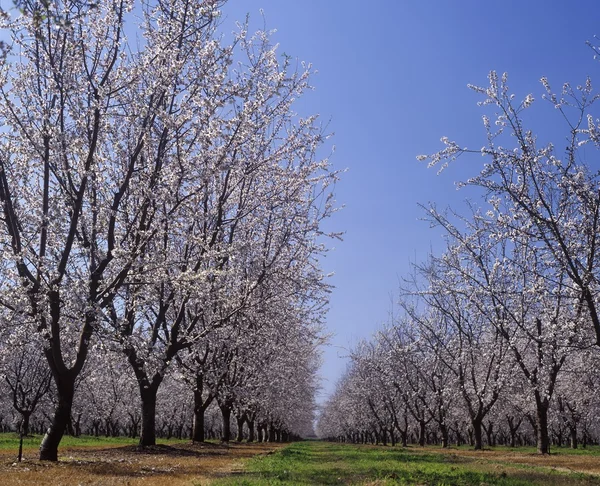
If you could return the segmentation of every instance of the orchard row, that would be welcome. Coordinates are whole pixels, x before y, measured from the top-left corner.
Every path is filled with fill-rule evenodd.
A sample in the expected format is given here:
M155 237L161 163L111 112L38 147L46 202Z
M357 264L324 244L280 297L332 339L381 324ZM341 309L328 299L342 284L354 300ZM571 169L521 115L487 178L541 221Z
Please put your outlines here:
M154 445L157 431L192 429L193 438L203 440L205 412L217 405L223 418L223 438L229 438L230 415L272 437L303 433L311 426L322 319L329 289L317 261L325 250L322 222L335 210L331 190L338 176L319 154L326 137L316 115L302 117L294 111L295 102L310 88L311 66L296 63L271 44L269 32L248 33L248 24L240 24L230 43L219 30L221 0L118 1L34 0L2 16L2 29L10 39L0 71L0 236L0 356L4 384L3 410L10 401L25 425L28 417L47 428L39 458L56 461L59 442L68 429L140 434L140 446Z
M600 283L600 179L597 167L600 139L594 114L597 99L590 80L575 89L566 83L557 94L542 77L543 109L548 109L566 129L566 145L543 143L527 125L533 123L527 113L535 98L529 94L521 103L510 93L506 77L490 73L488 87L470 87L484 97L486 141L482 149L471 150L443 137L444 149L435 155L418 157L444 169L448 163L474 152L485 161L481 173L460 185L471 186L474 196L462 210L439 211L433 204L425 208L430 223L445 233L445 249L413 267L413 272L401 283L400 308L386 328L355 348L351 366L326 407L319 423L322 436L354 441L408 441L448 443L470 441L476 449L482 449L485 430L488 446L500 442L510 445L535 442L539 453L548 453L551 441L561 445L568 436L574 448L580 442L600 441L598 382L600 378Z

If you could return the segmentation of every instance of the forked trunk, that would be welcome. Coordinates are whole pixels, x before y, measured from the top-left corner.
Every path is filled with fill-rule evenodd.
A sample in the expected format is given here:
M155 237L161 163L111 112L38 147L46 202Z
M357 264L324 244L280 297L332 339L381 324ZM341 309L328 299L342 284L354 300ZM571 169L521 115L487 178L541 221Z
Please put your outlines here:
M201 379L197 379L199 384L194 391L194 414L192 430L192 440L195 442L205 442L205 436L204 423L205 421L205 411L212 402L214 398L211 394L206 400L203 400L202 391L203 389Z

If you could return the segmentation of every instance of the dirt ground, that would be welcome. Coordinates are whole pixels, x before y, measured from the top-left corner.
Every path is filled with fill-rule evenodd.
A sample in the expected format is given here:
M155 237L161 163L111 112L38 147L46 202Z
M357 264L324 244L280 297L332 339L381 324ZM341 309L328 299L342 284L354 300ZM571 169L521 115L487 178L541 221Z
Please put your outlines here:
M444 449L440 448L437 452L453 455L457 458L467 458L474 461L496 462L501 463L515 464L548 468L561 471L600 475L600 458L596 455L560 454L560 448L557 453L552 453L544 456L533 453L516 452L497 450L485 450L481 451Z
M36 459L36 450L24 451L25 460L19 464L14 461L15 453L0 452L0 482L1 486L24 485L137 485L200 486L209 485L213 479L234 474L242 469L242 459L261 454L268 454L283 446L276 444L242 444L232 443L228 445L206 444L190 444L171 446L160 445L140 451L134 446L103 448L65 448L59 451L59 459L57 463L41 462Z

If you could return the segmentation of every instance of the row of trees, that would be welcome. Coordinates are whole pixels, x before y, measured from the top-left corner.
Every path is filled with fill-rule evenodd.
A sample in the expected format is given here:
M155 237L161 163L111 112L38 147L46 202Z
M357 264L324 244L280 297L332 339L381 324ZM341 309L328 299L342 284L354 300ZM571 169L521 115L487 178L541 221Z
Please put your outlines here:
M123 357L139 391L141 446L155 444L157 397L169 372L188 392L168 394L174 408L194 396L194 439L202 441L204 412L216 400L228 427L231 412L250 426L267 423L300 434L311 418L321 321L329 290L316 259L324 252L321 224L334 210L331 191L337 175L317 153L326 138L316 116L301 117L293 111L294 102L310 88L311 66L295 65L288 56L280 57L267 32L248 33L248 24L240 24L231 44L217 30L223 0L104 1L89 3L78 0L20 1L20 12L2 17L2 28L10 37L6 59L0 70L0 245L0 297L3 370L17 409L25 418L40 400L37 395L50 386L54 392L52 420L41 445L40 459L55 460L62 436L97 399L110 409L131 382L118 355Z
M431 156L418 157L442 168L459 156L473 152L484 156L486 162L480 174L462 184L479 188L480 202L468 202L465 211L438 211L434 205L424 208L432 225L444 229L446 248L441 255L431 255L425 263L414 265L414 272L401 284L400 312L389 327L353 351L352 365L325 409L319 425L322 435L353 440L375 437L378 441L398 434L405 445L414 425L420 445L433 437L445 446L451 440L464 441L467 428L476 449L482 448L484 429L490 446L498 439L514 446L518 433L528 426L525 442L534 437L539 453L548 453L552 436L559 445L567 432L575 448L582 434L586 441L600 439L600 432L594 420L600 403L597 393L600 323L598 315L600 258L597 247L600 234L600 178L590 161L597 155L600 139L592 113L596 100L590 80L574 89L566 83L558 94L543 77L544 97L567 125L566 150L560 155L552 144L542 144L527 126L526 110L534 103L532 94L519 103L509 91L506 75L490 74L488 87L470 87L485 98L481 104L494 110L483 117L488 140L482 149L473 151L443 137L444 149Z
M278 441L312 434L314 413L315 369L314 354L306 353L286 364L292 357L280 354L274 359L262 362L261 380L240 379L233 362L214 357L210 366L206 366L202 389L197 388L197 375L191 375L187 369L176 362L168 371L157 393L155 432L160 437L189 438L197 442L218 438L225 442L232 439L254 441ZM142 410L139 388L135 376L121 352L94 349L76 384L76 394L66 432L74 437L83 434L94 435L139 437L142 421ZM2 369L4 380L0 385L0 428L4 431L17 430L24 436L34 432L43 434L52 420L52 413L57 401L51 375L41 354L29 346L20 353L14 349L4 357ZM279 367L293 368L295 373L282 371ZM231 341L222 344L230 347Z

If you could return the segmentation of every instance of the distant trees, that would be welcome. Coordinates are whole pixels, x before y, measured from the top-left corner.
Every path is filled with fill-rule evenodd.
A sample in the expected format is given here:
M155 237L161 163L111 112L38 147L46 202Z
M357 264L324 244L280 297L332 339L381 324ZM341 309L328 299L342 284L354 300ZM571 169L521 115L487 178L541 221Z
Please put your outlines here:
M265 31L250 35L244 23L229 45L215 33L222 1L198 0L83 4L74 0L22 2L22 13L1 20L12 42L0 75L0 118L5 128L0 135L0 243L4 257L0 269L0 301L4 318L21 320L32 340L38 335L57 395L54 416L41 446L40 459L55 460L62 435L87 418L75 395L87 400L97 413L94 432L138 434L142 446L155 444L159 390L166 378L172 387L174 374L181 373L178 390L196 391L196 420L215 400L227 410L238 409L241 419L265 420L273 431L299 432L310 420L315 403L307 396L314 391L319 327L328 289L316 258L324 251L321 222L333 212L332 186L338 175L316 154L326 138L315 115L301 118L293 110L294 102L309 88L310 66L293 66L287 55L281 59ZM303 352L307 363L298 378L289 373L290 350ZM290 386L285 406L266 400L265 375L280 394ZM138 40L124 35L125 24L138 27ZM124 355L133 374L128 376L116 353ZM135 377L139 398L131 398L131 376ZM176 408L187 418L191 407Z
M563 155L551 144L542 144L527 126L524 111L534 102L531 94L519 103L509 91L506 77L490 73L488 87L470 86L485 97L480 104L493 107L493 113L483 117L488 142L481 150L471 150L443 137L444 148L434 155L418 157L442 168L459 156L470 153L483 155L486 162L480 174L461 184L478 188L482 203L468 202L468 214L438 211L434 205L427 208L427 218L446 233L446 249L441 256L433 256L424 264L416 264L414 274L403 284L400 315L384 332L389 347L359 347L379 350L369 360L380 363L377 372L386 382L397 383L408 408L414 407L415 397L427 397L420 400L433 418L442 414L432 412L442 394L434 395L442 383L448 388L447 395L462 397L444 408L446 417L425 425L432 433L429 442L447 443L448 430L458 444L467 439L477 449L500 442L510 445L535 441L539 454L549 453L551 442L561 446L568 435L572 447L579 446L579 432L589 411L597 409L600 403L588 393L594 382L593 364L598 360L600 337L598 314L598 246L600 211L599 173L587 162L590 152L599 149L598 123L591 114L596 101L590 81L574 89L567 83L558 95L543 77L544 97L567 125L567 145ZM352 393L347 376L323 411L319 427L323 436L345 440L356 440L351 417L382 417L368 408L344 398ZM419 430L412 439L423 445L423 414L412 413L408 420ZM349 376L361 375L365 358L361 351L354 354ZM585 442L600 440L600 430L586 422ZM382 426L402 430L391 418ZM377 391L384 394L388 387L380 384ZM375 343L381 342L381 333L372 338ZM442 380L441 368L450 375Z

